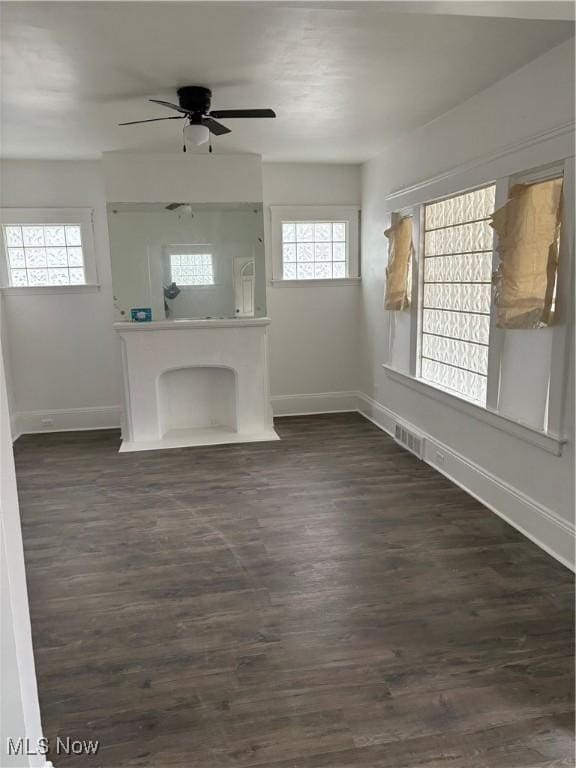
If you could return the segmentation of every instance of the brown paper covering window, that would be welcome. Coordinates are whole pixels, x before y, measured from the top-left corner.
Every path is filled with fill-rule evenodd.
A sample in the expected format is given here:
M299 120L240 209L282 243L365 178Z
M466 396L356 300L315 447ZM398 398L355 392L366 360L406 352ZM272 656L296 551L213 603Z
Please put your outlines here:
M514 329L540 328L549 325L553 322L553 304L558 258L558 249L561 215L562 177L542 182L516 185L511 189L507 204L495 212L490 223L498 236L500 264L493 277L495 287L496 327Z
M384 304L385 310L401 310L408 309L410 305L408 292L409 272L412 250L412 217L404 217L384 232L389 241L389 258L386 273L386 282Z

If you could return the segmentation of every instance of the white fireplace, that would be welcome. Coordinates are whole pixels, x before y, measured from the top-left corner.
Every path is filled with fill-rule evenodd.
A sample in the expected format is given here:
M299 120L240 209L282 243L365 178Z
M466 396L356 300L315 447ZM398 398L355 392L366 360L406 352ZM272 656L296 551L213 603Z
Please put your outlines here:
M268 317L224 320L184 320L114 324L121 342L124 388L124 403L121 451L131 451L279 439L273 428L269 391L268 358Z

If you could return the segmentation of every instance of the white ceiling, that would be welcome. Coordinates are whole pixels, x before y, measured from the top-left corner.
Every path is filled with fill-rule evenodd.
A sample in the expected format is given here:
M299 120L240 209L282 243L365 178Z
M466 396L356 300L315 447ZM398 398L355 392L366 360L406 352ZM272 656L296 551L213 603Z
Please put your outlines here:
M266 160L362 162L403 132L424 124L574 34L571 21L481 17L489 3L472 3L473 15L459 15L463 3L454 3L448 14L445 3L369 3L295 3L10 2L2 4L2 150L5 157L32 158L98 157L102 151L180 151L181 122L170 121L118 128L117 122L169 115L160 106L147 103L148 97L175 101L177 87L189 83L213 88L213 108L272 107L278 112L277 120L227 120L234 133L216 139L216 152L259 152Z

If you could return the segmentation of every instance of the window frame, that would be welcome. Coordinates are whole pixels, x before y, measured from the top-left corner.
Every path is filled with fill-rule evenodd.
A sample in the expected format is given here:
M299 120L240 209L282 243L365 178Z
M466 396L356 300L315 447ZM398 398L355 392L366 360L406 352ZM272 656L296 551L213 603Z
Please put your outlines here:
M409 215L413 216L414 248L414 261L412 265L412 300L410 308L410 350L408 370L401 370L388 363L382 365L390 378L407 385L419 392L535 445L555 455L561 455L562 445L567 441L563 434L569 345L572 339L570 316L570 290L574 276L571 252L574 234L574 169L572 157L562 160L530 167L525 170L482 180L475 184L450 185L452 189L424 196L410 204L396 209L390 214L391 220ZM545 421L542 429L499 411L500 382L505 329L497 329L493 299L491 305L488 356L487 397L485 406L422 378L420 369L422 328L424 230L423 221L425 205L495 184L495 210L506 203L509 190L514 184L542 181L560 176L564 177L562 226L559 248L555 321L551 327L553 336ZM496 234L493 243L492 265L494 270L499 262Z
M0 287L3 293L18 295L29 293L43 294L52 293L72 293L93 292L99 290L99 285L95 255L94 238L94 209L82 207L72 208L0 208ZM82 250L84 265L85 283L69 285L15 286L10 284L9 268L3 227L12 225L18 226L33 224L45 226L68 224L81 226Z
M417 324L418 339L416 345L416 378L423 383L457 398L482 408L487 408L489 387L490 387L490 354L492 335L492 330L495 320L493 309L493 297L491 297L488 345L488 360L486 378L486 405L474 400L456 391L452 391L422 377L421 369L422 357L423 316L424 283L425 235L426 231L425 222L425 210L427 205L455 198L468 193L494 186L495 190L495 210L506 202L508 187L506 187L504 198L500 204L498 197L499 180L494 180L460 191L428 200L414 207L418 209L419 233L418 246L415 257L420 269L417 302L418 313ZM498 264L497 240L494 232L492 251L492 273Z
M174 255L188 255L176 252L177 248L179 252L185 249L189 249L190 255L210 255L212 263L212 271L213 283L181 285L177 283L178 287L181 291L194 290L208 290L216 288L221 282L220 276L217 272L214 254L213 244L207 243L171 243L163 247L163 251L168 261L168 270L172 279L172 270L171 257ZM190 249L198 249L196 252Z
M358 284L360 280L359 235L359 226L360 206L321 205L319 206L271 206L271 231L272 277L271 284L278 287L313 286L319 287ZM306 279L292 279L284 280L283 275L283 261L282 222L347 222L347 257L348 273L347 277L341 278Z

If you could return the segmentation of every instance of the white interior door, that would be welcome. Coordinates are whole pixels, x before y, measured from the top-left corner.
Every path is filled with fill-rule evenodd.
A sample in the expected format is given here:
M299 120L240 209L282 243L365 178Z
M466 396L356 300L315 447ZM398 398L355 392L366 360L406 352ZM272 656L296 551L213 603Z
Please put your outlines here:
M235 286L236 316L243 317L254 315L255 268L255 260L251 257L244 258L240 257L235 260Z

